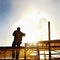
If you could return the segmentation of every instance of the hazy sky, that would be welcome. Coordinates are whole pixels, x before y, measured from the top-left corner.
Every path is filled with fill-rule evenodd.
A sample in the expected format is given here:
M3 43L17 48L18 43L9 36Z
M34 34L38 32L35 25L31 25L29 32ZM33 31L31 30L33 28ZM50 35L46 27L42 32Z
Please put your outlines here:
M60 0L0 0L0 46L6 46L4 45L8 46L12 46L11 45L13 41L13 37L12 34L14 30L13 28L15 24L15 23L20 24L18 22L24 18L26 19L22 21L25 22L27 21L25 20L30 18L27 18L30 13L36 11L37 11L38 14L42 11L47 13L52 19L52 24L54 28L53 32L55 33L55 37L54 35L53 39L59 39L60 37ZM28 24L27 22L26 24Z

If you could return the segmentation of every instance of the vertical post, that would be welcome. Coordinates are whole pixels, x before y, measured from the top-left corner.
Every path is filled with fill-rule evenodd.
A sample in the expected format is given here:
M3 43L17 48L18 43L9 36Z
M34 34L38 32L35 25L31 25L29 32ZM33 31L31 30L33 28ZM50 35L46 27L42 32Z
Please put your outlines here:
M38 43L37 44L37 50L38 60L40 60L39 48Z
M44 50L44 60L46 60L46 55Z
M51 60L51 51L50 47L51 49L50 44L50 20L48 23L48 34L49 46L49 60Z
M24 60L26 60L26 44L25 42L25 47L24 56Z

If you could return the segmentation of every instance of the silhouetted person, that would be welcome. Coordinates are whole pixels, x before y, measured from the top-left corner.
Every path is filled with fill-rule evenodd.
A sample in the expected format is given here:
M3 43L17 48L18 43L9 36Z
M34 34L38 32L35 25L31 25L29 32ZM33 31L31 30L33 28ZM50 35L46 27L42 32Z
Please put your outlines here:
M22 37L25 36L25 33L24 33L20 31L20 27L18 27L17 30L16 30L13 32L14 40L12 44L12 48L13 48L12 52L12 56L13 60L15 57L15 53L14 48L17 47L19 48L17 49L16 50L16 60L18 60L19 53L19 49L20 45L22 42Z

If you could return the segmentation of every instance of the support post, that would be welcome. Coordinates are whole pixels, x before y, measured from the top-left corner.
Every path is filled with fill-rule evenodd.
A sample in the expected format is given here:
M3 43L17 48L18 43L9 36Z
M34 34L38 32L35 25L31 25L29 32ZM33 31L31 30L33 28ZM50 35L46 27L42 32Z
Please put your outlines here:
M44 60L46 60L46 55L44 50Z
M40 60L40 56L39 49L38 42L37 45L37 50L38 60Z
M24 60L26 60L26 44L25 42L25 47L24 56Z
M50 20L48 23L48 34L49 46L49 60L51 60L51 52L50 41Z

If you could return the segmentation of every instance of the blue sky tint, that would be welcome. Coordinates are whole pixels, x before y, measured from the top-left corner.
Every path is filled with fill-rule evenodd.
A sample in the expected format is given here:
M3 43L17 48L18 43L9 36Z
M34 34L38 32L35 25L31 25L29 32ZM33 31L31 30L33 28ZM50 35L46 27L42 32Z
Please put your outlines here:
M0 0L0 24L4 24L7 20L6 18L7 18L9 14L10 16L11 10L12 7L11 6L11 1L9 0Z
M43 11L48 13L51 18L52 18L53 22L52 22L54 26L52 27L55 27L55 32L56 36L54 37L59 38L60 38L60 32L59 34L60 30L60 26L59 28L60 24L60 0L0 0L0 44L1 42L0 46L3 45L1 46L7 45L11 45L13 40L12 38L12 34L13 30L12 32L13 27L12 26L17 22L27 15L28 14L33 10L33 11L36 10L39 12Z
M9 0L0 0L0 16L3 17L9 14L11 9L11 1Z

